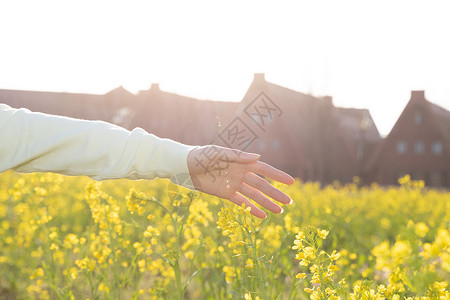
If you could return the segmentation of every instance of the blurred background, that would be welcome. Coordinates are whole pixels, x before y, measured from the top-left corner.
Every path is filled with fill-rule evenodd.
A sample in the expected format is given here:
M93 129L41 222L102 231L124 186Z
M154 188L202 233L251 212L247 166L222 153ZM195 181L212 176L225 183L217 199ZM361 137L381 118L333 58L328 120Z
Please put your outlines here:
M262 153L262 159L305 181L318 181L326 184L334 181L349 182L357 175L363 183L395 184L400 176L410 174L415 179L422 179L430 186L450 187L450 56L448 6L445 1L380 1L374 2L350 1L188 1L2 1L0 5L0 102L37 111L88 119L102 119L130 129L139 126L157 135L189 144L217 144Z

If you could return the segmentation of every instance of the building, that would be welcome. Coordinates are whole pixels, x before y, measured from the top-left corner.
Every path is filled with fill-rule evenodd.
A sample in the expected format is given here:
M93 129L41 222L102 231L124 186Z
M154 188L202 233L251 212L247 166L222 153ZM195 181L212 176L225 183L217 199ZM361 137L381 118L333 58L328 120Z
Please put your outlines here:
M232 116L238 104L237 102L216 101L208 100L201 100L172 93L161 90L158 84L152 84L149 90L139 92L134 101L134 115L131 121L131 127L141 127L158 136L166 138L170 138L183 143L193 145L205 145L214 142L220 131L222 124L226 124Z
M367 181L375 181L385 185L396 184L399 177L409 174L413 180L424 180L426 185L435 187L439 186L450 187L450 112L426 100L424 91L412 91L411 98L391 131L378 147L365 168Z
M85 119L97 119L102 113L101 103L104 95L81 94L37 91L7 90L0 90L0 102L10 105L11 107L22 108L27 108L32 111Z
M262 154L262 160L304 181L316 181L326 184L334 181L349 182L356 176L361 176L363 167L372 151L381 139L368 110L360 109L339 108L334 106L331 97L315 97L274 84L265 80L264 74L255 74L253 82L240 102L232 102L201 100L163 91L154 83L149 90L142 91L135 95L120 87L102 95L0 90L0 101L15 107L25 107L35 111L93 120L98 119L114 123L129 129L140 127L161 137L170 138L183 143L194 145L216 144Z
M234 115L252 130L257 138L245 150L262 154L262 159L294 176L306 181L318 181L326 184L336 180L343 182L351 182L354 176L358 176L367 155L362 153L372 149L382 139L368 111L364 109L354 109L338 108L333 105L331 97L318 98L265 81L264 74L255 74L254 79ZM230 144L236 148L243 148L238 144ZM364 141L367 147L361 147Z

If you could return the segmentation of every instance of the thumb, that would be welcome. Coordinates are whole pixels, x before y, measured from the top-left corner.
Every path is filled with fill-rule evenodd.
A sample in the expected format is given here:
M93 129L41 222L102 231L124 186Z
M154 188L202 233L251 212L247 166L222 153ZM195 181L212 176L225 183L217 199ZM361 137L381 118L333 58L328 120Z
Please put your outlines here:
M246 163L250 163L255 162L259 159L261 155L256 153L252 153L246 152L236 149L227 149L226 155L229 161L235 162Z

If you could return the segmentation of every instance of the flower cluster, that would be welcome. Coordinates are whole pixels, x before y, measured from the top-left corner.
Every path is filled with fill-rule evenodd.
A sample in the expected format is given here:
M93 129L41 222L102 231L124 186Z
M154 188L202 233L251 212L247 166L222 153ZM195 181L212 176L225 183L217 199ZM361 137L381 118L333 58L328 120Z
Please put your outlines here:
M334 286L333 279L335 272L339 270L338 266L334 263L339 259L340 255L335 249L330 255L325 250L320 250L319 244L319 240L325 240L330 232L326 230L317 229L313 227L307 227L307 228L300 230L295 237L293 249L297 251L295 259L299 261L299 265L304 268L309 268L304 272L300 272L295 277L302 280L308 278L311 286L304 288L305 292L309 293L311 299L341 299L338 295L339 289ZM344 285L344 282L339 283Z
M25 299L289 299L383 299L409 300L449 299L450 265L450 192L443 190L430 189L408 177L401 178L399 187L361 186L358 182L325 186L314 183L297 183L288 187L278 183L273 184L294 198L294 204L284 207L283 214L268 214L268 218L262 221L252 216L248 206L237 206L221 199L175 186L167 180L139 181L116 180L97 183L85 177L68 177L51 174L21 174L6 172L0 176L0 298Z

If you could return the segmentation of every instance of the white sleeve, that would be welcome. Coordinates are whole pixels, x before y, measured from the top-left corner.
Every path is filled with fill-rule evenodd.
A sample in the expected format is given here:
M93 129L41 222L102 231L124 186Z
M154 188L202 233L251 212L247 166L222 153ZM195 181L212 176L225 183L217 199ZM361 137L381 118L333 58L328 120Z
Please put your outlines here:
M162 139L139 128L129 131L115 125L100 121L89 121L32 112L26 109L14 109L4 104L0 104L0 172L12 169L21 172L53 172L68 175L85 175L97 180L122 178L139 179L170 178L172 182L194 190L187 165L187 155L194 146L185 145L169 139Z

